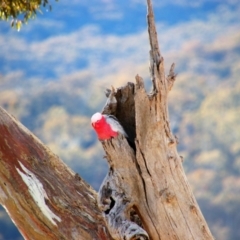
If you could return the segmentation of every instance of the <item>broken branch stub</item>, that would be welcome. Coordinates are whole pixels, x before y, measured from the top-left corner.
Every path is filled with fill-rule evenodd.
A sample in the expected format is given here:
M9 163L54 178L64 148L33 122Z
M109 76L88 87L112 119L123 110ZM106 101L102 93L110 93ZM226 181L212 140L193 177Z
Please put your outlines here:
M127 239L141 239L164 240L187 239L208 240L213 239L210 231L201 212L190 188L182 167L182 162L176 148L177 142L171 132L168 119L166 100L167 94L162 94L162 90L153 96L147 94L144 88L143 80L137 75L133 93L125 89L133 85L128 84L124 87L116 91L118 92L123 90L130 93L129 98L133 98L129 102L134 101L134 109L136 132L135 144L136 152L131 148L125 138L121 135L110 140L101 141L106 154L106 157L109 163L109 172L104 181L99 191L98 203L109 229L114 239L124 240ZM121 97L116 97L117 103L117 108L124 112L124 105L125 101L120 100L122 96L127 99L125 95L118 95ZM118 114L120 120L123 117ZM192 210L194 206L195 211Z
M102 111L102 114L114 115L118 120L128 135L128 141L133 144L136 136L135 115L135 108L134 97L135 87L134 83L129 82L124 86L122 87L117 89L117 92L113 87L112 90L108 90L108 92L107 96L108 96L106 103Z
M99 191L98 203L101 209L108 226L110 232L115 239L125 240L128 235L127 229L131 229L131 225L136 231L129 239L141 239L138 234L147 239L156 240L174 240L178 239L191 240L213 240L211 233L194 197L183 170L181 158L177 152L177 142L171 131L169 122L167 100L168 93L172 86L175 79L174 68L172 64L168 78L165 77L164 64L164 60L160 53L158 42L151 1L147 0L148 6L148 28L151 51L150 52L150 67L153 86L153 94L147 94L141 77L136 76L136 84L129 83L124 87L114 92L115 99L114 104L115 110L112 112L123 126L127 134L134 138L135 146L134 150L129 146L126 140L122 135L114 139L108 140L101 142L106 153L110 169ZM107 111L112 107L110 98L103 111ZM127 102L132 104L124 104ZM127 125L130 124L131 128Z

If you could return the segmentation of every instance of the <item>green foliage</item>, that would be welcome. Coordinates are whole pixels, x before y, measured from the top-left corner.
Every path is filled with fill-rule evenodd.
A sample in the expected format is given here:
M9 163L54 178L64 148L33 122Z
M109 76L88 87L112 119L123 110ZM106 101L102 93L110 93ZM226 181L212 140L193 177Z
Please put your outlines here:
M48 7L50 11L51 10L51 6L48 1L49 0L2 0L0 4L0 19L3 20L7 20L12 19L11 25L12 27L16 27L18 31L21 27L22 23L26 23L29 19L34 18L37 14L37 12L41 12L41 7Z

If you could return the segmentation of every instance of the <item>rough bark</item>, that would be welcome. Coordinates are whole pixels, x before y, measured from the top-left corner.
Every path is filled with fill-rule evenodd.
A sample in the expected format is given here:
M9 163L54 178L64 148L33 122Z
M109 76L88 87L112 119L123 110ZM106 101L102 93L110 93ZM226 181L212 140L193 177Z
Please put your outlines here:
M191 190L182 167L182 160L177 151L177 140L173 135L170 129L167 102L167 98L175 80L174 63L171 67L168 77L165 77L164 60L160 53L151 2L147 0L148 6L148 28L150 44L150 70L153 86L152 93L146 94L142 78L136 75L136 84L129 83L124 87L117 90L108 91L108 100L102 112L112 114L117 117L130 137L127 142L123 136L102 142L109 165L109 171L99 191L98 203L112 235L115 239L128 240L138 239L167 240L174 240L178 239L185 240L209 240L213 238ZM129 146L128 142L135 140L134 149Z
M98 239L107 240L112 239L109 234L98 207L97 208L96 192L77 175L71 170L55 155L46 147L31 133L4 110L0 107L0 201L25 239L38 240L46 239L53 240L65 239L88 240Z
M147 0L148 8L148 28L150 44L150 73L153 85L153 91L147 95L142 78L136 75L136 84L129 83L124 87L107 91L108 99L102 113L115 115L123 126L130 138L126 139L120 135L116 138L102 142L109 165L109 171L99 191L98 197L93 189L67 167L22 125L0 108L0 202L6 209L25 239L86 239L149 240L177 240L209 240L213 238L205 220L194 197L183 170L181 157L177 154L177 140L173 135L170 129L167 104L167 98L175 80L174 63L171 68L168 77L165 77L164 66L164 60L160 52L154 20L151 1Z

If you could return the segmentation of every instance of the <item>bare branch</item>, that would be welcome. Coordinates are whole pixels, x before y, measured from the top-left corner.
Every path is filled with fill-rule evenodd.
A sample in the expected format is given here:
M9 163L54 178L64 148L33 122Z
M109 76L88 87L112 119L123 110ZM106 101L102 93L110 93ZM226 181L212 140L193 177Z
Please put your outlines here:
M162 95L164 96L166 93L168 88L167 86L167 82L165 76L164 64L164 60L160 52L156 28L154 19L154 15L153 11L152 2L151 0L147 0L147 8L148 12L147 16L148 28L149 39L150 45L150 68L149 66L150 74L153 86L153 90L151 94L150 95L151 97L158 93L159 96Z
M55 155L46 147L31 133L27 129L0 107L0 131L1 135L0 140L0 202L5 208L25 239L47 239L51 240L66 239L86 240L99 239L106 240L111 238L97 206L96 192L77 175L71 170Z
M123 112L130 115L131 122L135 121L135 144L136 152L129 147L125 138L121 136L117 138L101 142L105 151L109 165L109 172L103 183L99 193L99 204L112 236L117 239L127 239L127 229L136 229L136 234L131 236L133 239L137 239L137 233L143 238L155 240L174 240L178 239L191 240L213 240L211 233L201 212L190 188L183 170L181 157L177 153L177 141L172 133L169 125L167 99L169 90L172 86L175 79L174 68L172 64L168 78L165 77L164 65L164 61L159 49L155 24L151 0L147 0L148 8L148 28L150 44L150 72L153 84L153 93L149 96L145 90L142 78L137 75L133 93L127 92L129 95L116 94L117 106L117 114L121 123L125 121ZM125 99L132 103L134 111L134 116L123 103Z
M102 145L106 153L106 158L109 164L109 171L99 191L97 202L95 191L82 180L79 175L75 174L68 168L32 134L4 111L0 108L0 202L6 208L22 234L27 239L79 239L90 240L94 239L105 240L111 239L122 240L174 240L178 239L191 240L214 240L194 197L183 170L181 157L177 153L177 140L172 134L169 123L168 114L167 97L175 79L174 63L171 67L168 77L165 78L164 61L159 48L151 0L147 0L148 10L148 27L150 46L150 72L153 84L153 94L147 95L142 78L136 75L136 84L130 83L123 87L118 89L107 90L107 102L103 109L103 113L115 115L130 138L126 139L120 134L112 139L102 141ZM132 141L134 147L129 146Z
M147 13L148 26L149 40L151 49L150 52L151 60L152 58L153 62L154 63L158 66L161 60L161 55L158 40L156 28L155 24L154 17L153 9L151 0L147 0L147 7L148 15ZM150 65L152 65L152 70L153 68L153 64Z

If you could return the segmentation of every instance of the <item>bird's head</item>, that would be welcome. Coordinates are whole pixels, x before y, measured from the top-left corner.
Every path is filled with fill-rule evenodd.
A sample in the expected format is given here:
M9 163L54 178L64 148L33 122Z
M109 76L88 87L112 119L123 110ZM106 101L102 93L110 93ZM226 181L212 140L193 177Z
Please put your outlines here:
M103 116L101 113L98 112L96 113L91 117L91 121L92 125L94 128L97 127L101 120L102 120Z

